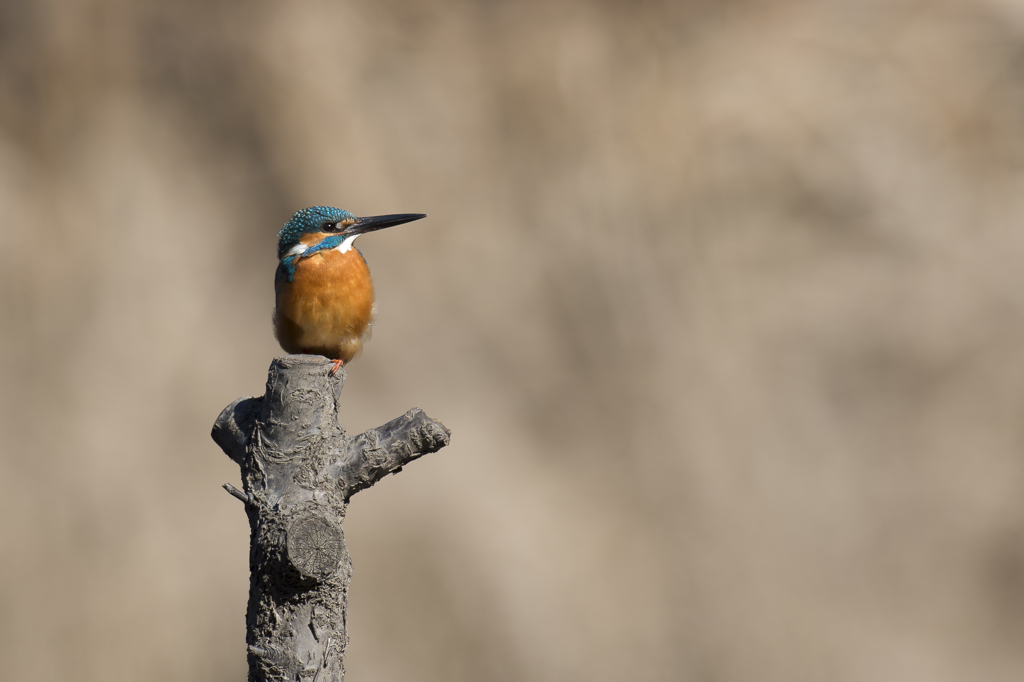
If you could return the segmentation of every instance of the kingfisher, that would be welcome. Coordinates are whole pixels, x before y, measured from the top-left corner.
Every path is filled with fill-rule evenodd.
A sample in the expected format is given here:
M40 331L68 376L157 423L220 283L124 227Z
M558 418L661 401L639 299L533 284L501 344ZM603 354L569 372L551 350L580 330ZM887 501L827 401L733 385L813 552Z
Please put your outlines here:
M279 264L275 276L276 302L274 316L274 335L287 353L323 355L334 361L331 375L358 354L369 334L375 310L375 295L369 269L363 256L353 245L356 238L363 234L425 218L425 214L397 214L359 217L336 207L314 206L296 212L279 232L278 251Z

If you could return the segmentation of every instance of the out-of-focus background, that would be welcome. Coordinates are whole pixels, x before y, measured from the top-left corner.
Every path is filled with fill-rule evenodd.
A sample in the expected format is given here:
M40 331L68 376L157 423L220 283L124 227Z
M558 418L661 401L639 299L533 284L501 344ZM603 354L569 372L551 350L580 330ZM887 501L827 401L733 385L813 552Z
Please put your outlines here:
M219 487L239 474L207 435L217 413L237 396L260 393L276 347L270 325L276 232L298 207L333 204L360 214L424 211L430 219L360 240L378 285L376 335L349 371L343 422L355 433L419 405L454 429L452 445L354 498L345 529L354 561L348 679L354 682L428 681L1018 681L1024 669L1024 1L634 1L367 0L352 2L41 0L0 5L0 668L6 681L243 680L248 531L241 505Z

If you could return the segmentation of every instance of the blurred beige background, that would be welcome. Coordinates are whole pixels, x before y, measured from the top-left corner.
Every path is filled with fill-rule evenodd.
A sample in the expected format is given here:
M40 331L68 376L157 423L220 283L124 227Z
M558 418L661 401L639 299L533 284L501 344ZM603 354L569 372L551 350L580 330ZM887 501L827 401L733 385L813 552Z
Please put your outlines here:
M1019 1L411 1L311 2L43 0L0 5L0 428L0 668L6 681L243 680L248 531L241 505L219 488L239 473L207 435L217 413L237 396L260 393L276 346L270 328L276 231L298 207L333 204L360 214L425 211L430 219L360 240L377 282L380 312L374 338L349 371L344 424L355 433L419 405L454 429L453 445L353 499L346 530L353 559L350 681L720 682L1024 680L1024 2Z

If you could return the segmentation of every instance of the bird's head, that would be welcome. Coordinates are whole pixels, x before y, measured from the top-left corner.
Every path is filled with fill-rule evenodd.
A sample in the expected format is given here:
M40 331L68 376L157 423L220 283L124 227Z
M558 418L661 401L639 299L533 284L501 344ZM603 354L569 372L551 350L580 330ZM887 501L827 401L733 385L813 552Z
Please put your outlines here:
M278 255L280 260L291 254L300 253L329 238L334 241L351 243L358 235L424 218L426 214L398 214L364 217L359 217L339 208L323 206L314 206L297 211L279 232Z

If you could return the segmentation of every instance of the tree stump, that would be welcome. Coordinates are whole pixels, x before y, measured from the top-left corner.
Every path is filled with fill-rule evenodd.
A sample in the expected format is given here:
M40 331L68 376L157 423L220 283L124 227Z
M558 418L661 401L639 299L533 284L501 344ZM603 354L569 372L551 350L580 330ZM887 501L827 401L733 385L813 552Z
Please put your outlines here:
M241 467L242 491L226 483L224 488L244 502L251 529L250 590L246 622L250 682L342 682L344 675L344 655L348 640L346 628L347 593L353 568L341 528L351 495L400 470L406 463L448 445L451 431L416 408L386 424L350 438L338 421L338 399L347 374L342 369L330 377L331 361L317 355L289 355L276 358L270 366L265 396L240 398L224 409L213 427L212 438Z

